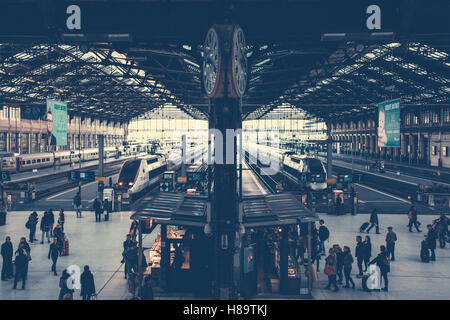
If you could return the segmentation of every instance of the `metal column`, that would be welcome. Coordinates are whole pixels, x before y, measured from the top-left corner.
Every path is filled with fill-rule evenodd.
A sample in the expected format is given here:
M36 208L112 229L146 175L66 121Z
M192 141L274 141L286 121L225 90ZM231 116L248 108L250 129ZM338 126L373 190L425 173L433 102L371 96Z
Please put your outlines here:
M326 122L327 132L327 178L331 178L332 176L333 171L332 158L332 142L331 127L331 123L329 120ZM328 211L329 213L331 209L332 211L332 198L330 193L328 190L327 195L327 205Z
M219 299L232 299L234 290L233 267L235 243L236 229L238 222L237 172L236 162L226 160L227 153L234 152L233 159L235 158L236 150L232 147L236 146L234 134L227 136L227 129L231 129L235 130L241 127L240 108L240 99L220 98L211 100L211 115L213 128L221 132L223 137L223 146L215 145L215 148L222 148L224 157L223 164L214 163L213 170L214 191L212 195L213 208L211 221L213 226L215 246L215 278L217 286L214 295Z

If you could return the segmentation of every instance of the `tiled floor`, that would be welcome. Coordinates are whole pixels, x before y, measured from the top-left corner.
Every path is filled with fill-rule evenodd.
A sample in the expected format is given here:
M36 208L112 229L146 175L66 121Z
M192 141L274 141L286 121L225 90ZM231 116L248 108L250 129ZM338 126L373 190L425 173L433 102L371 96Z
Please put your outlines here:
M391 225L399 238L396 249L396 261L391 263L390 284L390 292L362 292L360 280L353 277L357 285L356 290L342 289L336 293L322 289L326 286L326 277L323 273L323 259L320 267L319 282L314 284L313 296L317 299L448 299L450 295L450 276L449 271L450 249L437 249L437 261L426 264L419 261L420 242L425 233L409 233L406 227L407 221L406 215L379 215L382 235L375 235L373 229L371 234L374 255L378 252L379 245L383 244L387 227ZM59 275L64 267L75 264L82 268L85 264L89 265L94 274L97 291L107 283L99 295L99 299L123 299L129 296L121 264L122 243L130 225L130 212L114 213L109 222L96 223L92 212L85 212L83 219L76 219L74 212L67 212L65 230L70 240L70 255L59 259L57 268ZM29 267L27 290L12 290L12 281L0 282L0 299L57 299L59 291L58 283L59 277L54 277L50 271L51 262L47 258L49 244L32 244L32 260ZM331 238L326 247L338 242L341 246L348 245L354 252L355 237L361 224L368 219L367 215L349 216L330 216L324 215L324 219L331 232ZM0 227L0 239L2 243L7 235L11 235L15 250L20 236L28 236L28 230L24 228L29 212L10 212L7 218L7 224ZM144 246L151 246L157 232L147 236L144 242ZM420 216L424 228L435 216ZM75 292L75 298L79 300L79 292ZM358 268L354 265L353 274ZM37 235L40 241L40 230Z

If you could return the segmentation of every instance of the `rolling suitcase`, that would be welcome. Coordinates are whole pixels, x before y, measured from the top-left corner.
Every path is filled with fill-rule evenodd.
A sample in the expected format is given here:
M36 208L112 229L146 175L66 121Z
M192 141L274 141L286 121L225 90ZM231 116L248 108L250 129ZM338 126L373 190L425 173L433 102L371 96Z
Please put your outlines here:
M66 238L63 242L61 255L64 256L70 255L69 254L69 240L67 239Z
M362 224L360 228L360 231L361 233L365 231L369 225L370 223L368 222L366 222Z

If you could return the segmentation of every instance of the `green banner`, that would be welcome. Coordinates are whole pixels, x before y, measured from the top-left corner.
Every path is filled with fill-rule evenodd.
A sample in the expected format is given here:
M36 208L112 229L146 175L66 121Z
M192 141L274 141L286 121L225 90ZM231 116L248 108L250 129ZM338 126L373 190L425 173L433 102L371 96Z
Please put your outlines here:
M67 110L67 104L63 102L47 99L47 132L49 137L48 142L49 146L63 146L67 145L67 127L68 123Z
M399 99L378 103L378 147L400 147L400 99Z

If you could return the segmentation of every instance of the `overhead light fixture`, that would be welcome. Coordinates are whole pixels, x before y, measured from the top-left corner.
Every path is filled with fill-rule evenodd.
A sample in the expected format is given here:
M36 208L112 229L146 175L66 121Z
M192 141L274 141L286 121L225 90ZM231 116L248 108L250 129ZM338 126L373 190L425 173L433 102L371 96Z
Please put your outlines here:
M86 35L81 33L63 33L62 35L62 39L65 41L85 41L86 39Z

